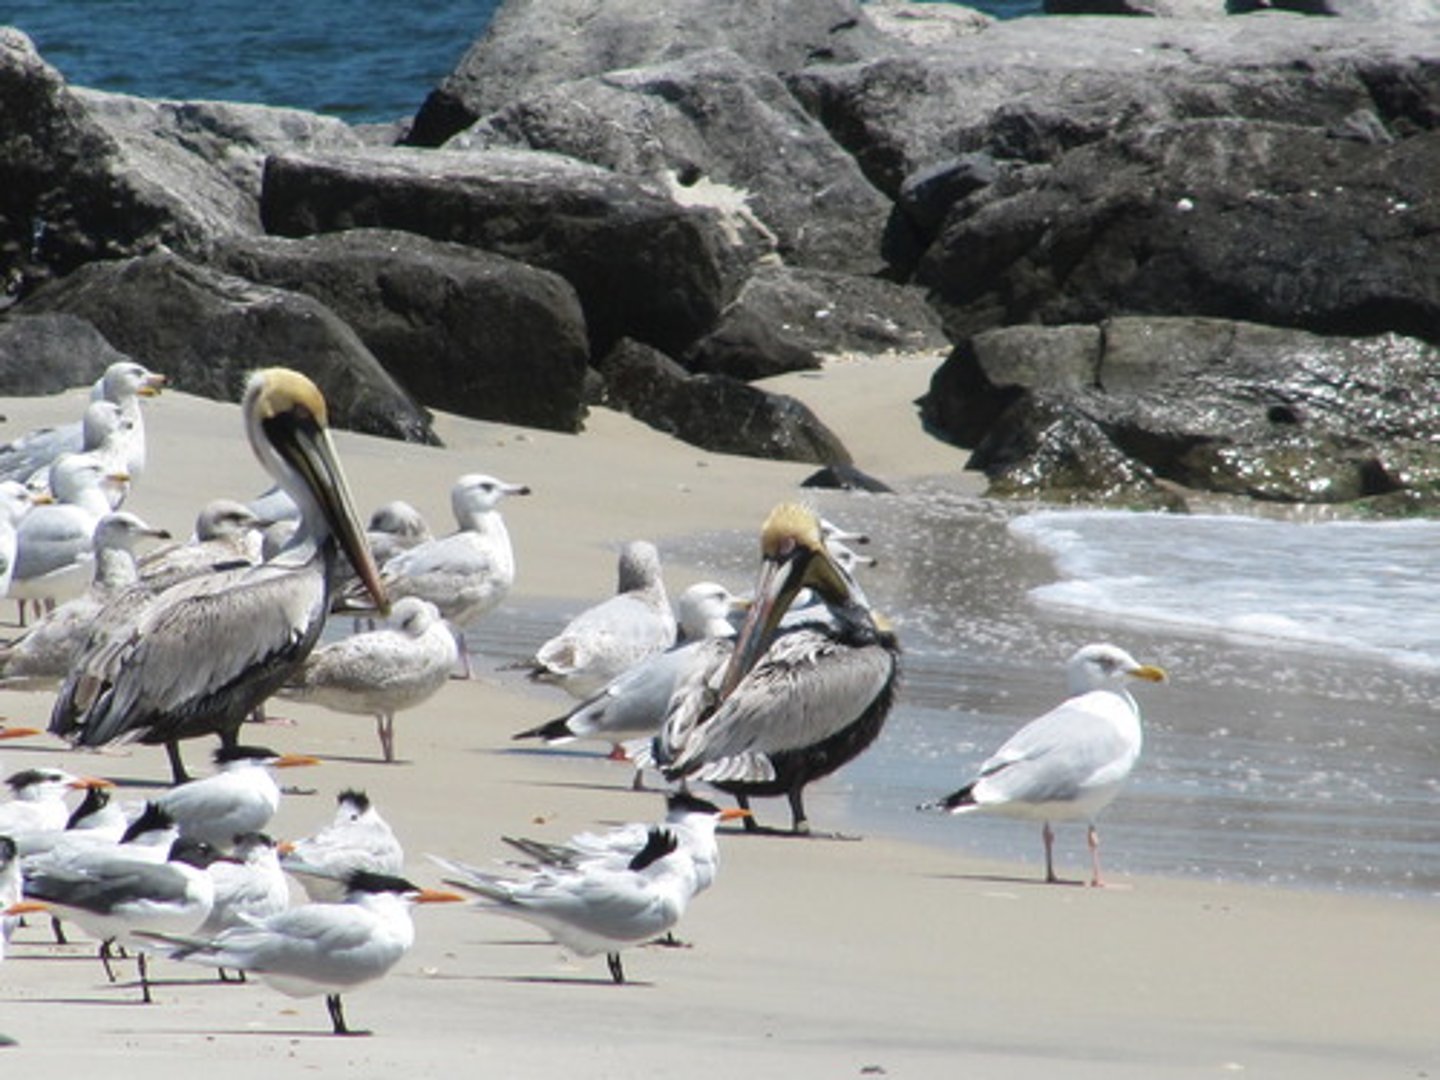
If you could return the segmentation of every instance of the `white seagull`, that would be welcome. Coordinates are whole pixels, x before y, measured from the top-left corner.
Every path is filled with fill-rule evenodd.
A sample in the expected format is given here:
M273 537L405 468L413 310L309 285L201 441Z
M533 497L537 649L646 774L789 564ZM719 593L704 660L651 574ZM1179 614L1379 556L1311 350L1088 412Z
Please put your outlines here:
M1158 667L1140 664L1127 651L1110 644L1090 644L1075 652L1065 668L1071 698L1020 729L978 768L975 778L944 799L924 805L921 809L944 809L954 813L981 811L1042 822L1047 882L1058 882L1053 865L1054 821L1086 820L1089 824L1087 838L1092 860L1091 886L1102 885L1095 816L1115 798L1140 756L1143 739L1139 707L1124 685L1130 679L1163 683L1167 674Z
M678 627L664 588L659 552L647 541L630 541L623 546L619 556L617 594L579 613L556 635L540 646L529 666L531 679L560 686L573 696L586 699L600 691L613 678L648 657L673 646Z
M315 702L336 712L374 716L384 761L394 762L394 717L397 712L415 708L433 696L448 680L460 656L454 634L431 602L409 595L396 600L386 626L316 648L278 693L289 700Z
M514 739L539 738L554 746L576 739L601 739L615 745L642 736L648 739L656 733L677 690L708 672L718 675L729 659L735 630L728 617L744 611L749 603L714 582L700 582L684 590L677 603L682 643L638 662L609 681L596 694L559 718L516 734ZM641 778L637 770L636 787Z
M284 682L315 646L329 611L332 568L343 552L382 613L389 605L367 548L328 432L325 400L313 382L297 372L273 367L251 375L241 404L246 433L258 460L301 508L301 525L287 547L267 563L207 574L170 587L136 610L105 609L94 641L77 660L55 703L49 730L85 747L133 739L166 746L176 781L186 778L178 747L179 740L215 733L227 747L237 744L240 724Z
M348 789L339 793L334 820L314 835L280 845L282 867L296 877L311 900L339 902L345 898L344 882L358 869L385 875L400 875L404 862L403 848L393 831L363 791Z
M17 555L7 595L19 601L66 600L81 594L93 575L93 536L99 520L113 510L103 484L128 481L128 475L107 470L106 464L92 454L66 454L51 466L51 489L55 502L38 505L23 516L16 527Z
M391 557L383 566L383 577L392 597L415 596L432 602L446 620L460 631L503 601L515 582L516 566L510 538L498 507L506 497L529 494L531 489L481 474L462 475L451 488L451 505L459 527L456 533L422 542ZM467 677L469 673L468 653L461 647Z
M81 421L36 429L0 447L0 478L25 482L39 470L47 469L60 454L84 452L98 448L110 434L124 423L130 433L126 438L138 444L138 455L131 449L119 463L122 471L138 476L144 467L144 430L138 399L157 395L167 381L164 376L150 371L134 361L121 361L109 366L92 387L91 400ZM89 406L98 401L109 402L118 408L114 422L103 410L92 414ZM87 428L86 419L94 426Z
M268 523L254 515L249 508L235 500L222 498L207 502L197 515L193 537L188 541L162 546L137 559L138 576L149 592L158 593L181 581L221 569L260 562L260 532Z
M519 881L496 875L465 864L430 856L453 875L447 882L476 895L477 909L517 918L542 928L561 946L583 958L604 953L613 982L625 982L620 951L667 934L683 915L699 884L693 860L680 851L677 836L668 829L656 827L649 829L644 847L618 869L606 862L582 863L574 869L546 867Z
M112 512L99 519L93 534L93 576L90 588L41 616L20 639L0 649L0 681L7 689L52 691L59 686L91 635L96 618L110 600L137 581L134 547L145 538L169 539L169 532L149 525L132 513Z
M341 995L384 977L410 949L416 936L410 910L414 904L460 901L464 898L452 893L423 889L401 878L358 871L348 878L344 903L310 903L228 929L212 937L167 933L145 935L170 946L170 957L253 973L263 982L292 997L324 995L335 1035L352 1034L344 1019Z
M272 770L279 768L318 765L319 759L306 755L280 754L266 747L221 747L215 754L216 772L209 776L180 784L157 796L154 802L174 819L182 835L202 840L222 850L228 850L237 834L263 831L278 810L281 792Z

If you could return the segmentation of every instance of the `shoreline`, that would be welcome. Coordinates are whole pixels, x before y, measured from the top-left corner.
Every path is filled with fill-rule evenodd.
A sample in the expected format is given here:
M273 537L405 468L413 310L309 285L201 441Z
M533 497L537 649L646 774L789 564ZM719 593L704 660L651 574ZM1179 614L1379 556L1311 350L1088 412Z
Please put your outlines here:
M526 925L451 906L416 912L417 946L382 983L345 998L348 1018L373 1038L334 1039L319 999L291 1000L262 985L220 986L204 968L157 961L157 1005L140 1007L130 964L116 987L105 983L88 942L56 949L41 925L23 930L0 969L0 1032L20 1041L4 1060L35 1069L113 1069L120 1053L150 1080L185 1080L199 1065L217 1077L252 1075L258 1066L285 1078L340 1067L356 1075L445 1075L467 1067L504 1077L564 1078L697 1075L950 1077L963 1070L1028 1080L1226 1075L1413 1076L1440 1067L1430 1002L1440 929L1430 903L1114 873L1111 889L1044 887L1025 863L976 857L874 834L857 843L748 836L725 830L717 885L698 900L676 930L689 949L633 949L624 958L632 983L611 986L601 958L570 960ZM447 487L459 472L486 471L535 487L535 495L506 507L521 569L514 603L561 604L613 588L615 543L643 528L662 538L726 529L747 533L814 468L709 455L597 409L584 436L559 436L442 417L448 449L403 446L339 432L335 440L361 508L411 492L436 529L448 528ZM660 816L660 796L630 792L628 769L603 770L589 754L516 752L510 733L553 716L566 700L509 674L486 671L473 682L452 681L426 706L396 718L398 765L381 764L371 721L286 702L276 711L298 724L246 730L247 741L319 755L325 763L292 779L318 792L286 797L271 830L282 839L307 834L329 818L337 790L364 787L405 843L407 875L425 886L440 882L427 851L483 864L506 855L501 834L558 840L585 829ZM184 536L204 493L253 497L265 483L240 435L237 409L167 392L145 412L152 457L128 508ZM925 371L875 369L871 386L863 368L790 378L850 445L860 466L887 479L943 474L964 451L888 438ZM46 738L0 749L8 767L54 762L121 780L120 799L139 799L169 776L159 747L73 755ZM45 722L49 695L8 693L0 706L12 722ZM18 431L40 400L0 406ZM818 791L811 809L818 828L837 820ZM856 433L838 415L874 417ZM197 769L208 745L185 747Z

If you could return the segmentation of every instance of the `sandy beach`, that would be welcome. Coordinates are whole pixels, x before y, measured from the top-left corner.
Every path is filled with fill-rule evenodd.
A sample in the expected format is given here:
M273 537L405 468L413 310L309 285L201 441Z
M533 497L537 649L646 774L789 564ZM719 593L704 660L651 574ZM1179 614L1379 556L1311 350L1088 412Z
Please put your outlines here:
M1421 1077L1440 1069L1435 967L1440 957L1440 921L1428 903L1117 875L1111 888L1044 887L1024 865L986 862L872 836L853 842L725 834L719 879L678 928L687 949L642 948L626 954L627 985L611 985L602 959L569 959L525 925L450 905L417 911L418 945L385 981L346 998L347 1018L371 1038L333 1038L320 999L293 1001L261 985L220 985L205 968L158 961L157 1003L144 1007L133 983L107 984L87 942L56 948L42 925L21 930L0 970L0 1031L21 1044L2 1052L8 1075L108 1071L155 1080L206 1075L291 1077L344 1068L349 1076L626 1077L1200 1077ZM485 471L535 489L505 508L521 569L509 606L588 603L612 589L616 544L638 535L658 541L714 530L750 530L814 468L714 455L678 443L612 412L594 410L584 435L566 436L439 416L444 449L414 447L338 432L336 441L361 511L398 496L416 503L437 530L449 529L448 486L462 472ZM503 856L502 833L558 840L587 828L660 816L660 796L629 791L630 770L586 753L515 751L510 734L563 712L568 699L479 660L479 679L451 682L428 705L397 717L397 765L380 763L372 721L286 704L275 710L297 724L246 731L250 741L322 757L301 780L318 793L287 797L271 830L280 838L307 834L328 820L341 787L365 788L405 842L410 877L425 885L440 881L426 851L481 863ZM896 484L961 469L966 455L921 433L912 408L939 357L847 361L772 384L806 400L844 439L861 467ZM238 409L169 392L146 406L151 460L127 508L184 536L203 500L223 494L248 499L268 483L243 440ZM5 745L7 769L50 762L119 781L123 798L139 800L169 777L162 751L141 746L81 757L47 738ZM0 403L5 435L78 415L83 393ZM50 696L4 693L0 707L9 722L45 724ZM670 562L666 578L675 592L708 569ZM198 767L210 746L196 742L186 754ZM815 798L812 817L823 828L824 796Z

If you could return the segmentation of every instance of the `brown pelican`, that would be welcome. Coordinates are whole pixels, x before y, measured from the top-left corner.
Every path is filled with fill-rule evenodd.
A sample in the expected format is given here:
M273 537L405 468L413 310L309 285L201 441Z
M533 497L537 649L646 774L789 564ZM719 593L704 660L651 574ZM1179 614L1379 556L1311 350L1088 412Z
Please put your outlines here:
M325 399L309 378L287 369L270 368L250 376L241 407L249 441L258 459L301 509L301 525L289 544L269 562L205 575L172 586L135 611L105 611L97 621L97 634L76 662L55 703L49 729L80 746L101 746L126 739L167 746L176 782L186 779L177 741L214 733L233 748L241 722L283 683L315 646L328 611L334 566L342 550L376 604L385 611L389 604L363 537L328 430Z
M819 521L811 509L784 503L772 511L761 533L762 565L751 608L718 688L700 684L674 706L657 741L655 758L668 779L698 779L735 795L743 808L753 796L787 796L791 808L794 833L810 832L803 805L803 787L854 759L876 739L893 702L898 675L898 643L888 624L869 609L857 587L827 550ZM799 592L808 586L820 601L803 619L782 620Z
M1158 667L1140 664L1126 650L1104 643L1084 646L1067 663L1067 682L1071 696L1059 706L1022 727L980 766L973 780L942 800L920 807L954 812L985 811L1042 822L1047 882L1059 882L1053 867L1054 821L1088 820L1087 836L1092 862L1091 886L1102 885L1098 855L1099 841L1093 818L1114 799L1140 756L1143 738L1138 706L1124 685L1130 678L1163 683L1167 674Z

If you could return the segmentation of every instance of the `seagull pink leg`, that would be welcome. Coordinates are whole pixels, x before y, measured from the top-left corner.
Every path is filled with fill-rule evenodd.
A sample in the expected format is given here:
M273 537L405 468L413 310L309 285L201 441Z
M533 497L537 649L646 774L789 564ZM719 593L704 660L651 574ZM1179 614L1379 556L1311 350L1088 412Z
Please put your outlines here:
M1048 820L1043 826L1042 835L1045 850L1046 876L1046 883L1058 883L1059 879L1053 869L1053 849L1055 834Z
M1092 823L1088 828L1087 841L1092 859L1092 878L1090 883L1091 887L1103 887L1104 883L1101 878L1099 858L1099 847L1098 832Z

